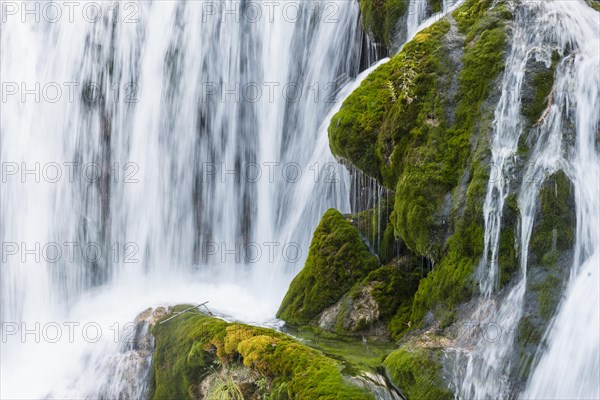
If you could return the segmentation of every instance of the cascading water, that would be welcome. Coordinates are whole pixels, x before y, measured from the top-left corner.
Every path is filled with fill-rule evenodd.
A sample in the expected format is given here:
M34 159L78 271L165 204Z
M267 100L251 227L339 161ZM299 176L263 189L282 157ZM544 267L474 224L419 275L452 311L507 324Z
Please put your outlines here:
M419 25L425 17L427 9L427 4L426 0L411 0L409 4L408 11L407 24L406 22L407 30L407 38L412 37L418 31Z
M494 134L491 145L493 173L491 174L484 206L485 233L484 252L479 268L482 299L472 318L484 327L491 324L501 327L502 336L496 340L479 339L467 354L466 369L459 368L455 378L458 397L466 399L506 398L510 395L515 333L523 312L527 275L528 250L540 188L546 177L558 170L563 170L574 184L577 212L577 232L574 257L570 281L565 293L566 298L545 337L549 349L541 357L523 398L596 398L600 397L599 372L600 362L598 310L600 306L598 295L598 273L600 238L598 231L599 211L600 160L597 147L600 81L596 72L600 69L600 22L597 15L583 2L548 1L519 3L513 11L516 15L511 49L502 83L502 96L496 109ZM520 114L522 84L528 59L533 58L550 63L554 50L564 55L556 70L549 107L529 134L534 140L532 151L522 172L524 178L518 188L515 182L519 141L524 128ZM499 275L498 264L499 241L505 200L511 191L517 191L520 214L520 231L517 238L519 254L520 278L499 304L492 296L497 292ZM569 124L574 126L574 140L570 139Z
M346 96L366 74L344 87L360 68L362 38L356 1L315 1L258 7L256 2L230 0L213 2L41 2L27 9L24 3L3 3L1 40L2 116L0 123L2 173L0 236L2 244L0 398L144 397L149 349L133 349L126 339L147 333L147 324L131 325L132 317L148 306L169 303L211 301L210 307L234 318L257 323L271 318L292 276L302 267L311 235L323 212L330 207L351 210L351 176L335 162L328 149L327 123L340 104L330 100ZM600 163L598 153L600 42L598 16L584 2L554 1L517 4L512 44L496 112L492 150L493 173L485 202L485 253L479 268L482 300L473 318L483 324L496 322L507 334L494 343L479 341L471 351L458 352L467 365L454 376L461 399L509 397L515 327L521 318L527 279L528 248L540 186L551 173L563 169L573 184L577 209L575 256L565 298L544 337L548 349L538 355L523 398L598 398L600 364L598 298ZM519 139L524 133L519 113L521 87L528 58L534 57L549 64L554 49L564 55L556 71L551 105L529 135L536 140L522 175L533 177L519 186L512 180L517 168ZM505 199L511 193L518 193L520 278L498 304L498 245ZM422 11L408 16L407 38L439 17L439 13L425 21L425 1L411 0L411 8ZM362 184L358 175L356 189L371 187L375 206L380 204L385 192L372 180ZM461 2L443 1L444 13L453 9ZM282 253L282 246L291 244L300 254ZM565 133L574 126L573 139Z
M600 158L598 145L600 124L600 23L598 13L592 13L583 2L574 3L559 2L550 4L547 12L557 15L560 20L560 38L575 49L568 59L564 61L557 75L555 106L550 111L547 120L566 118L575 125L576 138L573 147L568 149L565 169L573 181L577 219L575 253L569 281L564 300L553 322L545 336L548 346L532 375L528 387L522 397L529 398L568 398L591 399L600 398L600 317L598 311L600 307L600 206ZM552 134L560 135L560 123L552 127Z
M3 168L1 233L4 258L1 274L2 364L2 398L113 396L118 393L141 393L136 389L106 388L105 379L114 379L115 372L105 371L107 355L115 355L128 331L126 325L141 310L154 304L210 300L213 309L248 322L271 319L293 275L302 267L314 227L328 207L349 211L348 177L329 152L325 120L341 87L359 72L361 44L358 4L353 1L320 1L280 3L268 9L255 2L229 0L222 2L137 2L37 3L38 19L21 4L3 4L1 157ZM47 340L58 328L64 336L56 343ZM25 92L39 88L39 96ZM73 331L74 344L66 335Z
M441 10L437 12L431 13L428 17L428 11L431 11L427 1L425 0L410 0L407 10L406 33L407 42L411 40L420 30L424 29L439 19L444 17L463 3L463 0L443 0L441 6Z

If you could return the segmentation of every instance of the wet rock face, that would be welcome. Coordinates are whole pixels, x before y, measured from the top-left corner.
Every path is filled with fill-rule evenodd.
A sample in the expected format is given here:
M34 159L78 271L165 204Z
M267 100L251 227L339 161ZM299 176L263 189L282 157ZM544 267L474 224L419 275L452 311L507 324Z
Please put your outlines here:
M322 329L347 333L359 333L371 336L383 336L387 334L385 324L376 324L380 318L379 306L377 301L372 294L373 284L361 287L345 296L333 306L325 310L320 316L318 322L318 326Z
M148 394L152 357L154 349L154 339L150 331L160 318L170 313L170 307L147 308L134 319L133 326L129 324L124 327L120 347L119 352L107 358L101 370L104 370L107 377L102 381L106 382L100 393L102 398L125 399L146 398Z
M426 332L408 340L396 350L388 355L384 361L384 365L390 379L402 392L405 398L409 399L430 400L448 400L453 399L454 395L446 382L443 361L444 357L443 350L451 344L448 338L438 337L431 332Z
M171 313L171 307L161 307L153 308L149 307L141 313L136 317L134 322L137 324L141 324L146 323L151 326L155 326L156 322L166 315Z

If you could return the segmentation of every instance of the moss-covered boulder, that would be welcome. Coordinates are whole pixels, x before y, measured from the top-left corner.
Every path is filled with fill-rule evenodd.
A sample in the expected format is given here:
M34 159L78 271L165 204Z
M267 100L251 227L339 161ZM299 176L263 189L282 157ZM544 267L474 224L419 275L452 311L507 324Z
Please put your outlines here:
M304 267L291 283L278 312L276 317L293 324L307 324L314 320L320 313L338 301L351 288L379 266L379 262L376 256L372 254L354 226L338 211L330 208L324 215L314 234L311 242L308 256Z
M386 368L390 377L396 386L400 388L407 400L450 400L455 397L442 376L441 349L422 347L409 344L405 344L398 349L388 355L384 362Z
M369 273L367 277L355 286L337 303L323 312L319 317L318 324L320 328L345 334L353 334L371 336L391 336L396 339L409 327L413 297L418 287L419 280L423 277L423 261L415 256L404 256Z
M329 129L330 147L336 156L354 165L396 193L390 219L395 235L415 254L429 259L434 268L421 283L414 299L411 321L416 323L423 319L428 311L438 308L446 312L459 302L467 300L474 292L473 272L483 252L483 226L482 209L489 173L489 138L492 131L493 112L499 95L498 81L503 70L506 45L507 23L512 17L505 3L488 0L468 0L451 15L437 22L421 32L387 63L376 69L344 103L341 109L332 119ZM510 250L514 239L512 234L503 235L503 248ZM510 269L515 267L513 255L509 254L502 262Z
M156 341L153 362L150 399L232 398L289 399L328 399L332 400L361 399L373 399L370 394L352 384L341 374L338 362L304 345L284 334L268 329L227 322L191 310L166 322L155 325L152 331ZM172 311L181 311L184 306L178 306Z
M332 119L329 129L330 146L335 155L348 161L396 193L392 222L396 232L414 252L439 260L448 232L447 212L452 201L451 194L468 166L473 143L473 134L482 122L482 105L489 96L495 82L503 68L505 44L505 23L511 16L503 4L493 6L491 0L471 0L454 12L453 19L443 19L416 35L412 41L406 44L399 54L373 72L345 102L340 110Z

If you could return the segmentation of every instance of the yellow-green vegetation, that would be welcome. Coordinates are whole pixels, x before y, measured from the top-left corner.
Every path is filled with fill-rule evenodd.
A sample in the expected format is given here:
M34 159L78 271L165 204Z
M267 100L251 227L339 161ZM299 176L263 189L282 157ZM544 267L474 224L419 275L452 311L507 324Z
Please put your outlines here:
M261 385L266 387L265 399L328 399L332 400L361 399L372 399L370 395L359 388L349 384L340 371L339 363L316 350L306 346L286 335L272 330L235 323L230 323L196 312L187 312L165 323L155 325L152 331L156 341L153 363L150 399L186 399L197 398L198 388L203 379L218 368L234 368L241 365L251 369L264 378ZM227 380L213 389L215 397L223 394L222 392L239 394L234 382ZM174 311L182 311L184 306L177 306Z
M362 21L364 29L368 32L374 41L387 47L391 47L396 23L407 11L408 0L359 0L360 8L362 16Z
M242 391L233 379L229 377L219 377L217 384L213 386L211 391L206 395L207 400L244 400L244 395Z
M291 283L277 314L278 318L293 324L308 324L324 310L338 301L352 286L366 277L369 272L379 267L379 260L371 253L354 226L338 211L330 208L324 215L319 225L315 231L311 242L308 256L304 267Z
M490 0L468 0L452 14L457 28L463 36L462 57L457 61L457 37L449 34L452 20L442 19L418 34L391 60L374 71L344 103L342 108L333 118L329 129L330 145L334 155L347 160L395 192L393 212L390 217L395 235L399 236L412 252L434 261L435 268L421 283L414 300L411 319L416 323L430 310L439 305L447 310L472 295L474 288L472 273L483 251L483 224L481 208L484 199L489 172L488 137L494 111L483 107L503 69L507 20L513 18L504 3ZM503 247L510 249L511 235L504 237ZM512 266L512 258L502 263ZM449 207L452 211L449 217L445 212Z
M588 5L594 9L594 10L599 11L600 11L600 1L598 0L587 0Z
M414 40L407 44L401 53L375 70L361 84L345 101L339 112L333 117L329 130L330 145L334 154L348 160L368 175L379 179L387 188L394 189L397 181L396 171L400 166L393 163L394 159L390 159L389 155L398 145L403 147L395 152L400 156L403 150L411 141L409 135L411 128L417 125L418 111L426 92L435 91L434 81L440 59L437 52L440 48L439 42L450 27L446 21L441 21L416 36ZM410 99L399 99L394 102L387 83L392 81L394 90L398 92L404 91L410 94ZM413 74L406 71L414 71L416 75L411 80L406 77ZM405 117L404 121L395 117ZM402 132L395 132L397 128Z
M406 167L398 182L394 212L396 217L394 225L409 247L418 253L439 260L441 242L436 243L435 230L437 226L434 220L444 198L458 183L469 161L475 129L482 119L481 105L488 96L493 83L502 71L505 42L504 24L506 15L502 6L496 6L493 11L484 12L490 5L491 1L469 1L455 12L454 16L462 33L466 35L465 49L463 55L463 66L458 75L459 86L453 124L448 126L444 119L445 109L437 111L435 105L452 103L456 100L445 99L443 94L436 93L440 85L434 88L429 108L430 117L432 112L438 122L428 124L424 121L423 135L427 140L425 146L411 147L416 156L411 157L410 153L405 156ZM465 15L469 18L476 18L471 25Z
M468 187L464 204L464 208L456 217L455 232L447 241L446 253L440 262L419 284L419 288L415 294L412 308L411 321L416 324L421 321L429 310L435 311L439 316L444 317L451 315L454 307L461 302L467 300L474 294L476 287L473 277L473 272L483 252L483 214L482 205L488 179L487 167L480 161L472 164L469 173L472 178ZM482 139L482 147L486 141Z
M440 356L436 350L405 345L394 351L385 359L384 364L394 384L401 389L407 400L449 400L454 398L453 394L449 389L442 376L442 367L439 361Z
M428 3L430 7L432 12L438 12L442 11L443 4L443 0L428 0Z

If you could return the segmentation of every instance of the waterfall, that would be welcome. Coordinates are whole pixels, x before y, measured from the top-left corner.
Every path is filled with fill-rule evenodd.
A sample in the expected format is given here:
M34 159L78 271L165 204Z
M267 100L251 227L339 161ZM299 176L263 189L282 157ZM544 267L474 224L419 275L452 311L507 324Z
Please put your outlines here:
M440 19L443 18L464 2L464 0L442 0L441 11L428 15L429 8L427 0L410 0L407 10L406 33L407 42L411 40L418 32L424 29Z
M478 270L482 297L472 319L483 327L493 324L501 327L502 337L493 341L482 338L476 341L472 349L458 355L466 358L466 367L455 374L458 397L485 399L507 398L510 394L515 334L522 315L527 278L528 250L540 188L546 177L559 170L564 171L575 186L577 225L575 252L569 284L559 311L545 337L549 349L542 354L523 398L596 398L600 395L598 376L600 361L598 308L598 270L600 245L598 200L600 159L597 148L600 82L598 78L600 33L597 14L583 2L548 1L544 2L524 2L516 6L513 39L502 82L502 94L495 113L494 130L491 147L492 169L484 205L485 234L483 255ZM528 59L532 58L550 65L554 49L564 55L556 69L550 104L542 117L528 134L533 146L525 168L518 173L518 146L524 127L520 112L522 84ZM519 279L501 299L497 300L499 274L498 263L499 241L505 199L515 191L520 212L519 232L517 236L520 271ZM570 124L575 126L575 141L570 138ZM528 177L517 184L516 176Z
M358 2L321 0L263 5L259 2L230 0L210 2L164 1L3 3L1 48L2 92L1 148L2 176L0 235L2 239L1 302L2 337L2 397L100 397L119 393L119 388L103 386L101 369L108 356L126 350L127 325L139 311L157 304L210 300L213 309L241 320L259 322L272 318L289 282L304 264L312 233L324 211L331 207L349 212L349 176L328 151L327 122L346 86L359 72L362 46ZM48 340L59 331L58 344ZM67 333L73 333L75 342L70 344Z
M573 182L576 206L576 232L575 253L565 297L545 337L548 348L542 355L523 396L527 398L572 398L589 399L600 398L600 317L598 311L600 307L600 205L600 158L598 146L600 123L600 25L598 13L590 10L585 3L556 2L548 5L548 12L558 15L561 39L575 49L563 63L557 74L556 92L559 96L555 100L556 107L552 107L548 120L566 118L575 125L576 136L574 146L567 152L566 169ZM555 134L561 134L559 124L552 127Z
M413 37L418 31L419 25L424 19L426 14L427 8L427 0L411 0L409 4L408 11L407 24L406 22L407 29L407 38Z

